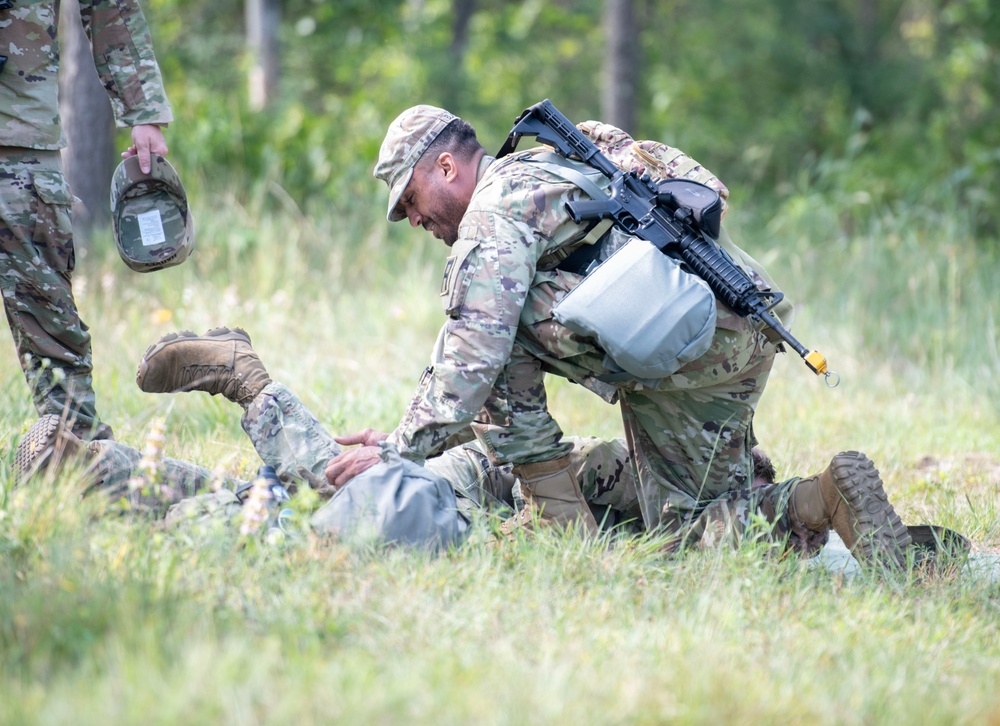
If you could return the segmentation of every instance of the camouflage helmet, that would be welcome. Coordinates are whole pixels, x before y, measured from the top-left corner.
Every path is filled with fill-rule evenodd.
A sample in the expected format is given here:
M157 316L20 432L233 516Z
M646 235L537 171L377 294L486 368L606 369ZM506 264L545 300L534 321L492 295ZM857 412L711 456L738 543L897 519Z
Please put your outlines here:
M180 264L186 259L194 247L193 222L184 189L174 168L161 156L153 154L151 158L151 168L148 175L141 171L137 155L127 158L117 167L112 180L110 200L115 241L121 258L130 269L140 272L148 272Z

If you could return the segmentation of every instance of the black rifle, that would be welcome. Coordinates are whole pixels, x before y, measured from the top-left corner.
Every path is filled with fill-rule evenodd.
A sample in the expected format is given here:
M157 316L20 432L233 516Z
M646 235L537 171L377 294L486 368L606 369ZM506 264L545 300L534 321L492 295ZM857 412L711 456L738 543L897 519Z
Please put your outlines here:
M679 201L667 185L646 175L620 169L598 149L595 145L547 99L525 110L519 117L498 156L512 152L522 136L533 136L566 158L574 157L596 168L611 181L608 199L572 202L567 204L567 210L575 222L609 218L626 233L649 242L666 254L681 260L696 274L706 281L716 297L741 317L749 316L765 325L798 353L813 372L826 377L828 384L835 386L840 377L828 369L826 358L818 351L810 351L792 336L771 311L784 297L779 291L761 291L752 280L715 241L704 233L705 228L718 233L717 222L700 223L695 210ZM688 181L684 190L688 193L699 187L717 197L713 189Z

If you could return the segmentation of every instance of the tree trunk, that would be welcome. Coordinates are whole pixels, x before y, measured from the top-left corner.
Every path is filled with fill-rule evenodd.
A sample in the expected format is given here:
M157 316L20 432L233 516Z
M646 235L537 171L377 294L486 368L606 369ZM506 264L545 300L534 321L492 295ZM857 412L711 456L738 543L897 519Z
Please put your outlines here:
M476 0L453 0L452 5L453 14L452 27L452 35L448 50L448 62L442 65L438 63L434 73L435 85L440 95L443 106L459 113L465 105L468 85L464 62L464 58L468 44L469 26L476 9Z
M278 29L281 17L280 0L245 0L245 16L247 48L251 58L251 65L249 73L249 98L251 109L261 110L267 107L276 97L279 84L279 56Z
M110 220L109 199L110 184L116 163L114 148L115 125L109 99L95 69L91 47L82 27L77 0L64 0L61 5L58 35L61 48L60 78L60 113L68 144L62 152L63 169L72 191L83 202L74 206L74 226L80 241L86 241L95 227L108 224Z
M449 50L456 67L461 67L468 42L468 31L470 22L475 10L475 0L454 0L453 7L452 41Z
M638 34L635 19L633 0L604 0L604 24L606 36L606 46L602 95L602 116L604 121L631 133L636 126L636 80L638 76L639 51Z

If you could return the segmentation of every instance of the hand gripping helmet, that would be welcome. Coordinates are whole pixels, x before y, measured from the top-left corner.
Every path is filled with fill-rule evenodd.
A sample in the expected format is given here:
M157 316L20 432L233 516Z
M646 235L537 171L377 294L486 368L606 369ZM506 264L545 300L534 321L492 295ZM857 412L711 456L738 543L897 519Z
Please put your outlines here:
M153 154L151 158L151 169L148 175L141 171L137 155L127 158L116 169L112 181L110 198L114 235L119 254L128 267L139 272L148 272L180 264L187 258L194 246L193 222L184 189L175 170L163 157Z

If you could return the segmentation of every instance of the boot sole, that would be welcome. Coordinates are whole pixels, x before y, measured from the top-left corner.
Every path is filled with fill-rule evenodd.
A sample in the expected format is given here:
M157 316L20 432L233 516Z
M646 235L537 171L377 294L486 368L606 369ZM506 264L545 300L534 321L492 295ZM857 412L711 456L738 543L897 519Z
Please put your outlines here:
M175 343L200 337L210 337L219 341L234 340L251 344L251 338L245 330L238 328L219 327L210 330L200 336L191 331L185 330L167 334L148 347L141 360L136 375L136 382L139 388L145 392L150 392L143 386L148 367L148 359Z
M48 467L51 461L59 462L66 454L74 455L79 454L83 447L82 442L78 447L71 435L63 435L64 423L60 415L48 414L39 418L27 431L17 446L14 459L16 483L23 483L42 470Z
M857 540L849 549L858 557L891 565L903 566L906 561L906 552L912 542L912 538L886 496L879 473L873 462L863 453L851 451L838 454L832 462L833 479L845 502L854 514Z

